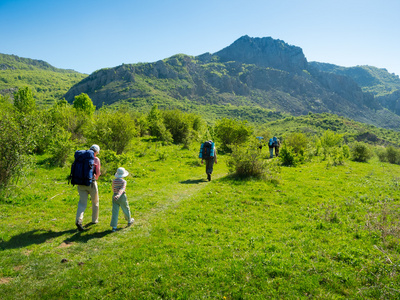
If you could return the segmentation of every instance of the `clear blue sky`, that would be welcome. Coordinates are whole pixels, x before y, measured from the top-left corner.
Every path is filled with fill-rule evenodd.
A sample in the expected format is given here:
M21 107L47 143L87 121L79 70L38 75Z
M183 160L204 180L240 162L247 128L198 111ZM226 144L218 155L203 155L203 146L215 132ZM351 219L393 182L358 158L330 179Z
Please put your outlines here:
M369 65L385 69L400 76L400 0L211 0L194 1L186 0L20 0L0 0L0 53L43 60L58 68L70 69L89 74L101 68L114 67L123 63L152 62L180 53L194 56L207 52L216 52L229 45L244 34L253 37L271 37L302 48L307 60L331 63L343 66Z

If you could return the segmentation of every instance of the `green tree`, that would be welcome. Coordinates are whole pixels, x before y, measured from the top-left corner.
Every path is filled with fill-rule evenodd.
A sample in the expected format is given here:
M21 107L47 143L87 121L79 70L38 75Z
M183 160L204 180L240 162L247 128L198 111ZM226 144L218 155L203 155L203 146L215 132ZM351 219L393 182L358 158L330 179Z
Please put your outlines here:
M92 117L95 111L96 107L94 106L92 101L89 96L85 93L81 93L80 95L76 96L75 95L75 99L73 103L73 106L75 109L83 111L84 113L90 117Z
M306 149L309 145L309 140L307 136L303 133L298 132L296 133L292 133L288 135L285 139L285 144L286 144L292 148L294 152L300 155L303 155Z
M334 133L334 132L330 130L326 130L323 134L320 140L324 155L324 159L331 156L333 147L337 147L342 143L343 139L343 135L341 134Z
M6 103L0 103L0 110L1 116L0 123L0 190L6 187L13 181L18 181L18 179L22 173L25 166L29 164L30 160L29 154L31 153L35 146L34 140L32 134L32 132L28 126L21 126L20 117L13 109L11 106Z
M108 109L102 109L95 117L94 123L96 126L90 132L88 135L89 139L94 143L102 145L107 149L115 151L117 154L121 154L126 148L130 142L137 134L135 122L128 112L120 110L115 111Z
M171 133L166 127L164 123L163 117L157 105L154 105L151 110L147 115L149 131L150 135L151 135L162 141L167 144L172 142L173 138Z
M367 162L373 155L372 151L369 148L367 144L360 142L356 142L351 149L351 156L353 161L362 162Z
M224 118L218 121L217 120L214 130L216 136L219 142L219 147L222 151L227 152L231 152L231 145L239 145L245 143L249 138L253 132L253 128L247 124L247 121L240 121L233 119Z
M31 112L36 110L36 103L31 90L27 87L23 88L19 88L14 94L14 105L17 109L19 111L24 114L26 114L31 113Z

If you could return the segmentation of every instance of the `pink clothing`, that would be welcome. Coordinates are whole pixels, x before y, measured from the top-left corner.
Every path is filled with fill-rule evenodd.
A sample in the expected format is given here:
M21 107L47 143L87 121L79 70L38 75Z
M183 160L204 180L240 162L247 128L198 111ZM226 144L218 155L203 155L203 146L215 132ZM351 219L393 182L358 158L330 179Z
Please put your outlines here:
M95 180L98 180L98 177L101 175L100 170L101 165L100 160L100 159L95 156L94 161L94 174Z

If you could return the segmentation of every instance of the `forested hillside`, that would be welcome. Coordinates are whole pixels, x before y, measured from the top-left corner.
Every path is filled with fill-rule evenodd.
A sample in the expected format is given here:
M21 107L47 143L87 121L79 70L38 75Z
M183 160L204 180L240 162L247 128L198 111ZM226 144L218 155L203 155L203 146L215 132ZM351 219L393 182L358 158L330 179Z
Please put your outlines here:
M20 57L13 55L0 54L0 93L12 97L14 92L15 92L20 88L28 87L33 91L34 97L37 101L38 105L42 105L46 106L51 105L56 101L62 99L69 88L87 76L86 74L82 74L71 70L58 69L43 61Z

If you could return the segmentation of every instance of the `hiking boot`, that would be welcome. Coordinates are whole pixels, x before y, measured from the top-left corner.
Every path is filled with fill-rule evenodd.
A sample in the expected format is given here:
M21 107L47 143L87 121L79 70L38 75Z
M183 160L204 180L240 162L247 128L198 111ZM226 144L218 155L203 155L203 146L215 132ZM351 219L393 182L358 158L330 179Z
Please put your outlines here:
M129 220L127 227L128 225L128 227L132 225L134 221L134 218L131 218L130 221Z
M84 231L84 227L81 225L83 224L77 223L76 224L78 231Z
M211 174L207 174L207 177L208 181L211 181Z
M112 230L112 232L115 232L117 229L117 227L113 227Z

